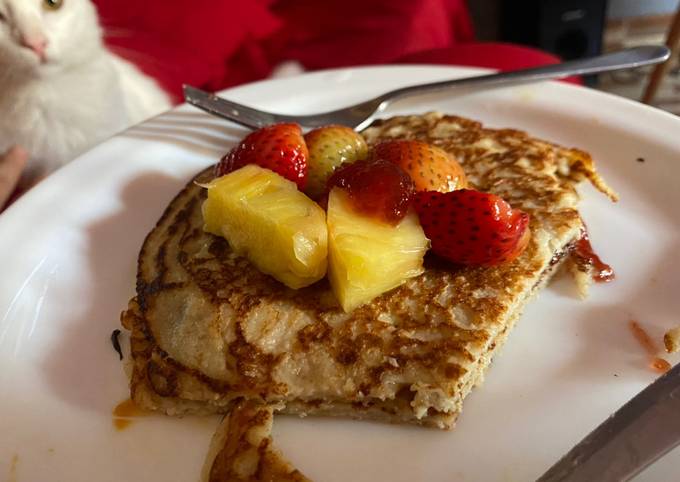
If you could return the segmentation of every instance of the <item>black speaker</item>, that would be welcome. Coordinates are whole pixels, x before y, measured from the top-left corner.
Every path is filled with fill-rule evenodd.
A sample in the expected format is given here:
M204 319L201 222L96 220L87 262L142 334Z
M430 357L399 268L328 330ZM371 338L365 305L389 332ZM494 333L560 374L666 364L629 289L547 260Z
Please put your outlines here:
M565 60L575 59L596 55L601 52L606 10L606 0L503 0L501 4L501 20L500 24L501 40L537 47L543 50L553 53Z

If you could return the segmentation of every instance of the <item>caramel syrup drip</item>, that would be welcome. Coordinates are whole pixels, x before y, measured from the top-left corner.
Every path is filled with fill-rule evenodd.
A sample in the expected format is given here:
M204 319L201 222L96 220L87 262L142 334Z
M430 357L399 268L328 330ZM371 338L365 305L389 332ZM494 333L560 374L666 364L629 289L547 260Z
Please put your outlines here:
M133 422L133 420L127 419L118 418L114 418L113 421L114 426L116 430L121 431L125 429L130 426Z
M133 423L134 419L147 415L148 413L144 410L136 406L132 400L128 399L118 404L112 411L113 417L113 424L116 429L120 431L128 427Z
M653 361L652 360L651 366L655 371L661 374L663 374L667 372L672 368L669 362L664 359L656 357Z
M670 370L671 366L669 362L657 356L658 352L658 348L650 336L637 321L631 320L629 325L633 335L647 353L650 358L650 367L658 373L663 374Z
M592 267L593 271L592 277L595 282L610 282L616 277L611 266L603 262L599 256L594 251L589 238L587 231L583 230L581 237L576 243L574 249L574 253L579 267L586 269Z

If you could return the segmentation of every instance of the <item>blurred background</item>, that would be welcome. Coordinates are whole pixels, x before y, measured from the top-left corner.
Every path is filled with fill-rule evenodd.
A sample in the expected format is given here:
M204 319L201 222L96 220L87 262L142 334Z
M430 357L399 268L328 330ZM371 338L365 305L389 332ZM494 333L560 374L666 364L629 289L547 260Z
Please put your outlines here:
M212 91L282 73L290 74L306 70L373 64L406 63L452 64L478 66L509 70L595 55L628 46L665 43L677 12L679 0L264 0L180 0L176 2L124 0L113 2L94 0L101 15L109 47L140 66L180 101L182 81ZM574 81L637 100L642 99L654 69L634 71ZM671 112L680 113L680 83L677 49L671 61L657 72L654 88L647 93L646 101ZM678 43L680 22L676 21L675 37L670 43Z
M573 59L633 46L665 43L675 19L677 32L679 1L674 0L526 0L519 2L508 0L476 0L467 2L475 25L476 38L480 41L505 41L534 46L565 59ZM637 100L642 100L654 68L645 68L634 71L601 75L593 79L586 79L586 83L599 89ZM677 37L670 42L675 49L669 64L658 70L663 74L648 101L658 107L680 115L680 58L677 45L680 41Z

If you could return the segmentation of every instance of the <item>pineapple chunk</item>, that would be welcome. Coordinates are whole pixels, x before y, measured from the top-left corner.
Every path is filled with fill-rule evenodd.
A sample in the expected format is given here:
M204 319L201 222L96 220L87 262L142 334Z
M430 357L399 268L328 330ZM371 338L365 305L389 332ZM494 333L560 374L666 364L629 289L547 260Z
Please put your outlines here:
M296 184L269 170L255 165L248 165L212 181L208 186L208 196L203 205L204 228L207 232L224 237L236 253L247 258L261 271L270 275L291 288L296 289L312 284L325 276L327 265L327 229L325 213L321 207L298 190Z
M334 293L346 313L368 302L379 295L400 285L410 278L417 276L423 272L423 258L429 247L429 243L419 223L417 215L412 211L395 226L355 211L346 192L336 187L329 194L327 220L328 226L329 264L329 279Z

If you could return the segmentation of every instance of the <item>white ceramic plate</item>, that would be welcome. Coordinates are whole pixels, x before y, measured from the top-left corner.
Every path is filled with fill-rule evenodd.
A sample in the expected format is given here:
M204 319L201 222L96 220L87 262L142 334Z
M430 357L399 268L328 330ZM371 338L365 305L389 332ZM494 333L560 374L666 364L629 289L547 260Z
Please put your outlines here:
M621 195L621 203L613 204L589 186L584 186L582 210L596 250L615 267L617 278L612 284L595 286L588 301L577 300L570 279L557 279L529 307L487 374L486 383L469 395L457 427L453 432L343 420L277 417L274 426L275 442L298 468L316 481L364 481L533 480L596 425L655 378L646 356L628 329L629 320L637 318L659 344L665 330L680 322L680 209L680 118L629 101L569 85L546 83L458 97L442 94L397 103L386 115L438 110L479 119L491 126L521 128L546 139L591 151L604 177ZM0 479L15 482L64 481L196 481L217 417L176 419L154 416L139 419L123 432L113 429L112 408L128 395L126 377L108 338L134 289L135 263L141 243L172 197L196 171L213 162L244 134L243 130L184 106L117 136L51 176L0 217ZM446 67L394 67L330 71L245 86L225 93L232 99L268 109L303 113L335 108L402 85L473 74L481 71ZM639 477L643 480L676 480L680 454L677 450Z

